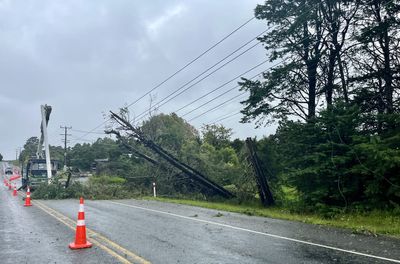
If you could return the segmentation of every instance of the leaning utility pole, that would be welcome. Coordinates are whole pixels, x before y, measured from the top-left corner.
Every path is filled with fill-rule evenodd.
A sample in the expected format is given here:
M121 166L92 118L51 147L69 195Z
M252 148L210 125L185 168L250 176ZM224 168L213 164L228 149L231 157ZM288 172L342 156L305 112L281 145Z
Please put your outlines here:
M223 187L214 182L203 174L187 164L180 161L174 156L166 150L161 147L151 140L147 138L143 132L138 128L133 126L124 116L120 116L110 111L112 119L121 126L120 129L125 131L128 137L130 137L140 142L144 146L152 151L167 162L172 166L184 173L191 179L201 184L201 185L214 193L226 198L231 198L235 196L232 193ZM116 134L111 131L107 132Z
M267 178L264 173L262 168L254 146L254 144L251 138L247 138L245 142L248 149L249 155L248 159L253 169L258 189L259 189L259 193L260 199L263 205L266 207L273 205L275 203L272 192L271 191L268 182Z
M64 134L59 134L65 137L64 138L62 141L64 142L64 171L66 171L67 167L67 142L68 144L67 136L71 136L71 134L68 134L68 129L72 129L71 125L70 127L64 126L60 126L61 129L64 129Z

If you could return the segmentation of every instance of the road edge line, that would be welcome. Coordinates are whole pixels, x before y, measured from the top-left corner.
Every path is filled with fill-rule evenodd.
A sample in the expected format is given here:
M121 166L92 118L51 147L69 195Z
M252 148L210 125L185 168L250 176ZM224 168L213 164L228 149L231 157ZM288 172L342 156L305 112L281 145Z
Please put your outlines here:
M272 234L267 233L239 227L229 225L221 223L206 220L198 219L186 216L176 214L147 208L118 202L112 201L107 201L110 203L134 208L148 211L158 213L164 214L193 221L205 223L213 225L220 226L233 229L247 232L266 236L275 238L294 242L323 248L338 251L352 254L365 257L382 260L391 262L396 263L400 263L400 260L393 259L360 252L356 251L348 250L336 247L315 243L301 240Z

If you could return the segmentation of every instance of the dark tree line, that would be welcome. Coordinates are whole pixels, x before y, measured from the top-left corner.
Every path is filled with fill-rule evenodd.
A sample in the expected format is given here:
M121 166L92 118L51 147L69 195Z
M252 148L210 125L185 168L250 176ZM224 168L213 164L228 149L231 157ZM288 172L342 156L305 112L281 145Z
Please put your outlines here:
M292 1L270 0L256 7L255 16L260 20L264 20L272 29L259 40L263 43L271 61L277 61L279 65L265 72L261 81L242 80L242 90L250 91L249 97L243 103L243 122L256 120L259 127L273 121L280 123L277 132L266 140L273 153L275 162L269 164L275 171L281 185L294 187L306 205L335 206L361 205L369 207L384 206L398 206L400 202L400 184L399 83L400 30L399 2L388 0L342 1L316 1L298 0Z

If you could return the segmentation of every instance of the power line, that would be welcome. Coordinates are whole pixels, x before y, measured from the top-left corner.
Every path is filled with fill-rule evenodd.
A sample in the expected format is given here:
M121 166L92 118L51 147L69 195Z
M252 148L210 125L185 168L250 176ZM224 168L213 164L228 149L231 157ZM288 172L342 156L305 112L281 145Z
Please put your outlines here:
M207 49L200 54L185 65L171 75L161 82L152 88L147 92L145 94L138 98L127 106L128 108L130 107L162 85L175 76L202 57L208 53L224 41L255 19L255 17L252 17L243 23L225 36ZM107 123L110 119L111 118L108 118L92 129L90 130L82 136L76 139L76 141L78 141L84 138L89 134L103 125Z
M96 134L106 134L105 132L99 131L87 131L81 130L71 129L71 131L81 133Z
M146 96L159 87L178 74L192 64L202 57L228 38L246 25L252 21L256 17L252 17L228 34L214 44L188 63L168 77L143 95L127 106L128 108L133 105Z
M91 144L93 141L93 140L77 138L78 137L71 136L73 143L74 141L76 145L78 141L90 142Z
M229 99L223 102L212 108L207 110L196 116L190 119L189 122L194 120L200 117L201 116L205 115L207 113L215 110L224 105L245 94L247 92L242 92L244 93L241 93L232 97Z
M195 83L191 85L176 95L169 99L168 99L168 97L172 96L175 93L191 82L199 77L210 69L217 65L224 60L249 43L254 39L256 39L261 35L273 28L271 27L262 32L250 41L243 45L232 53L203 72L190 81L185 84L167 96L163 98L160 102L156 103L154 107L152 107L149 109L144 111L140 114L138 116L136 121L137 123L141 120L146 116L147 116L146 112L157 107L158 108L164 105L181 94L189 89L201 81L208 77L215 72L226 65L242 55L262 42L259 42L249 48L218 68ZM160 105L157 105L167 99L168 100ZM286 60L282 60L281 62L276 65L278 65L285 61ZM307 38L303 38L303 39L298 42L300 43L305 39ZM303 14L301 15L303 15L310 12L310 9L309 11Z
M225 115L225 116L210 122L207 124L214 124L230 118L237 115L241 113L239 110L238 112L232 113L228 113L228 115Z
M221 106L231 101L240 96L245 94L245 92L226 100L228 101L225 101L215 107L211 108L211 109L204 112L200 114L189 120L189 122L205 114L210 111L216 110L217 109ZM187 115L195 110L202 108L200 107L206 105L207 103L215 100L216 99L211 99L211 100L207 102L193 110L183 115L182 117ZM279 65L283 63L287 60L287 58L283 60L274 65L275 66L268 68L270 69ZM302 41L308 38L306 37L300 40L299 40L297 44L301 44ZM339 32L340 29L339 29L334 32ZM389 1L390 2L394 0ZM387 2L386 6L388 4ZM370 2L372 2L371 0ZM238 87L237 85L236 87Z
M183 93L210 76L219 70L238 58L261 43L259 41L247 49L231 59L220 66L203 77L194 83L187 87L187 88L183 89L185 86L198 78L213 67L221 62L222 62L222 60L217 63L205 71L198 75L193 79L186 83L164 98L156 104L153 108L160 107L164 105ZM145 110L138 116L138 120L135 122L137 122L144 118L147 114L146 114L148 110ZM178 94L174 95L176 92L180 92ZM161 104L159 103L164 102Z
M82 140L82 141L86 141L88 140L84 140L87 135L88 135L103 125L107 123L110 119L111 118L108 118L101 123L92 129L88 131L82 136L81 136L78 138L74 139L74 141L77 141L75 142Z
M190 103L181 108L176 111L173 112L177 113L176 112L185 108L198 101L208 95L216 91L224 86L246 74L252 70L262 65L268 61L268 60L265 61L257 65L244 73L243 73L231 80L227 82L206 94L194 100ZM240 85L237 85L232 88L231 88L208 101L184 114L180 117L184 117L193 112L212 102L226 94L240 87ZM266 71L263 71L259 73L249 79L253 79L261 74Z
M181 68L166 79L154 87L149 91L133 102L128 105L127 107L129 107L136 103L143 98L159 87L173 77L190 65L206 54L217 46L236 32L242 28L255 18L256 17L252 17L227 35L220 40L209 48L194 59ZM84 138L91 132L105 124L111 119L107 117L107 119L97 126L89 131L89 132L78 138L77 141L82 139ZM309 11L304 13L303 15L309 13L311 9Z
M181 116L183 117L193 112L210 103L228 93L234 90L239 87L240 87L240 85L236 85L236 86L207 101L198 107L188 112ZM249 78L250 80L255 78L260 75L284 62L285 60L279 62L265 70ZM219 87L215 88L217 89L214 89L208 93L194 100L189 104L188 104L183 107L181 107L178 111L188 106L192 103L197 101L203 98L209 94L219 89ZM247 92L244 92L240 94L223 102L223 103L217 106L221 106L226 103L231 101L240 96L245 94ZM208 110L199 115L192 119L194 119L195 119L208 112L217 109L218 108L213 108L210 110ZM237 79L248 72L250 71L248 71L233 79L233 80ZM261 65L267 61L269 60L266 60L257 66L257 65L251 69L253 69Z
M215 44L215 46L219 44L224 40L251 21L252 20L255 18L253 17L247 21L236 30L235 30L229 34L223 39ZM154 87L154 88L136 100L127 106L129 107L136 103L136 102L140 100L150 93L156 89L156 87ZM90 131L91 132L98 128L102 125L106 123L109 119L107 119L99 125ZM303 13L303 15L310 13L311 9L307 10L309 11ZM193 62L189 62L187 66L188 66L197 60L195 59L194 58ZM200 57L209 51L210 50L205 50L204 54L199 55L199 57ZM170 76L171 78L180 72L180 70L177 71L179 72L174 73L173 76ZM391 2L394 0L391 0L384 5L386 6ZM87 134L83 136L78 139L81 139L88 135ZM213 46L208 49L212 50L211 49L214 48ZM168 80L168 77L165 81L165 82L169 80L170 78ZM160 83L160 87L162 84L164 83ZM185 68L186 64L182 69ZM305 39L307 38L303 38L303 40ZM339 30L338 28L337 33Z

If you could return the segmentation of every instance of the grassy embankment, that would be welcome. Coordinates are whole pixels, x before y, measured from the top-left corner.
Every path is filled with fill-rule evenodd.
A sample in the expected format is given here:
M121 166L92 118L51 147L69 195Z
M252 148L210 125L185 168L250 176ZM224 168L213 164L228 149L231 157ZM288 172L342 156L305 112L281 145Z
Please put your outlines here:
M376 235L387 235L400 238L400 216L390 212L384 211L374 211L367 213L351 212L353 213L343 213L331 218L325 218L320 215L308 213L307 214L293 213L286 209L277 207L265 208L255 205L241 205L229 203L201 201L182 199L145 197L144 199L195 206L218 210L239 213L254 216L270 217L272 218L296 221L313 224L323 225L350 229L355 233L360 233Z

